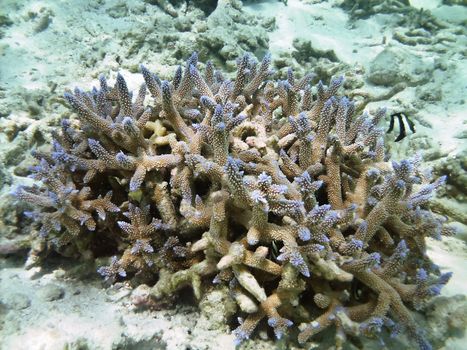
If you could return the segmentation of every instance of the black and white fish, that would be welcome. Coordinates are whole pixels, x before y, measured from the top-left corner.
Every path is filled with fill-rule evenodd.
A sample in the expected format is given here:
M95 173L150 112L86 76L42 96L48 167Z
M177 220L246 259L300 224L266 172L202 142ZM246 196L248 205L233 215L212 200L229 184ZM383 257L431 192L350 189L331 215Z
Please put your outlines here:
M393 131L394 127L394 121L396 117L398 119L399 127L399 134L395 140L395 142L399 142L407 136L405 122L409 128L413 133L417 132L415 130L415 126L414 124L405 113L401 112L396 112L398 113L393 113L390 117L390 123L389 128L386 133L390 133Z

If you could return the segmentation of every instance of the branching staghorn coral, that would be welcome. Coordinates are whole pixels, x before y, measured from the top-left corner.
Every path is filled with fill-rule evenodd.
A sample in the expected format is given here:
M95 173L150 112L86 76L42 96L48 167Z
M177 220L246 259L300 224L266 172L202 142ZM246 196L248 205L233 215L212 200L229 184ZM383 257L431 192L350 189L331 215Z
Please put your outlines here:
M355 104L338 94L343 78L334 78L327 87L321 82L311 88L311 74L298 81L290 70L286 80L273 81L269 54L259 63L247 53L239 59L236 79L228 80L208 62L203 75L198 69L197 54L192 54L183 70L180 66L171 81L162 81L142 65L141 69L145 82L136 95L130 93L122 76L118 75L114 87L110 88L104 78L100 77L100 86L87 93L77 89L64 95L76 114L76 118L66 119L54 136L53 151L47 154L34 154L41 162L32 170L34 178L42 182L41 186L20 188L16 193L19 198L40 208L31 216L42 225L42 238L51 245L71 247L82 254L98 255L99 234L114 243L110 265L98 268L101 275L111 280L145 274L158 278L151 290L153 297L159 299L170 296L185 286L192 288L197 299L213 284L227 284L239 308L239 325L233 332L238 343L249 338L260 323L269 324L278 339L295 324L299 329L298 342L305 343L313 336L332 326L336 328L336 346L340 348L348 335L375 337L385 329L395 332L405 330L422 349L430 349L429 344L415 322L410 309L419 309L449 281L450 274L442 274L426 255L425 238L452 234L444 220L429 211L429 199L445 179L432 179L430 173L421 169L421 157L389 163L382 140L384 132L377 124L387 115L384 109L355 116ZM152 98L148 104L144 102L148 90ZM88 237L93 229L98 235Z

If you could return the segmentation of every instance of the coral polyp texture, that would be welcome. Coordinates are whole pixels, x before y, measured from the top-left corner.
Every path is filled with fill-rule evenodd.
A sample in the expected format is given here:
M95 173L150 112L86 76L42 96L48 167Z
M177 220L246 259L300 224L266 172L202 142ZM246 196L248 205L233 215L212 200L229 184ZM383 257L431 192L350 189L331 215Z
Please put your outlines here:
M430 172L420 169L421 157L389 163L385 152L383 130L377 125L386 115L385 110L356 115L353 101L337 94L344 78L336 77L327 86L320 82L313 87L311 73L298 80L290 69L285 80L273 79L269 54L260 62L247 54L240 58L235 79L229 80L209 62L200 70L194 53L183 68L179 67L171 81L161 80L142 65L141 70L145 82L134 95L130 92L123 77L119 73L112 88L101 76L100 87L88 92L77 89L64 95L75 115L62 121L61 128L55 132L51 152L34 152L39 162L31 171L39 185L17 189L16 195L34 208L28 215L39 223L42 246L31 252L31 259L37 259L44 252L52 249L70 256L91 258L111 255L109 266L101 266L97 271L109 281L135 278L156 281L150 290L152 299L165 299L188 285L197 299L217 285L227 285L238 307L238 326L233 332L238 342L250 338L257 327L269 326L278 339L288 332L298 334L298 341L303 344L331 326L336 329L336 346L341 347L348 335L378 337L380 333L405 331L422 350L431 348L409 309L419 309L449 281L450 273L441 273L426 255L425 237L439 238L452 232L444 220L429 210L428 203L435 190L444 183L444 178L432 179Z

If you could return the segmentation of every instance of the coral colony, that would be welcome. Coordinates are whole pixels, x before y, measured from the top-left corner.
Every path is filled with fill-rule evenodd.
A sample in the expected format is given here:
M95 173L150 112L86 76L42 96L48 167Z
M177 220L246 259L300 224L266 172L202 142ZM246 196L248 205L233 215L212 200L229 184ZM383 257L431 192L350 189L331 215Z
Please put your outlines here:
M336 345L341 346L348 335L377 337L381 331L406 331L422 350L431 348L408 308L420 308L448 282L450 274L442 274L426 255L425 237L439 238L452 232L441 219L430 212L426 204L445 178L433 180L429 172L420 170L420 157L393 163L387 161L383 140L384 130L376 125L386 114L382 108L373 115L366 113L356 116L354 103L337 94L344 78L334 78L327 87L321 82L311 87L312 74L298 79L290 69L286 80L271 80L271 58L267 54L260 63L247 54L240 58L235 80L229 80L208 61L203 74L198 70L197 54L192 54L183 70L180 66L171 81L162 81L142 65L141 70L145 82L136 94L129 92L124 78L119 74L112 89L101 76L100 87L88 92L77 89L64 95L77 116L64 120L55 135L51 153L34 153L39 162L31 175L42 185L17 189L17 196L35 207L29 216L41 223L40 233L48 247L69 255L89 257L111 255L110 266L99 267L99 273L111 281L145 275L158 278L151 290L152 297L160 300L187 286L191 287L197 299L214 284L227 284L239 309L238 326L233 332L238 343L251 337L258 324L268 324L280 339L286 330L298 332L298 342L303 343L329 327L336 328ZM148 90L152 98L148 105L144 101Z

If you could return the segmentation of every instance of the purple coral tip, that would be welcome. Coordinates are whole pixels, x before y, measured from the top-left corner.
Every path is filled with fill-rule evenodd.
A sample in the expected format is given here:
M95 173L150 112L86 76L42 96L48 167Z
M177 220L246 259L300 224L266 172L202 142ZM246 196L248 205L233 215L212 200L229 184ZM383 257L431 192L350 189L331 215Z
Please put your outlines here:
M375 265L379 265L380 263L381 256L380 253L376 252L370 254L370 258L374 261Z
M241 344L244 341L248 339L249 339L249 334L239 327L233 331L233 335L235 336L234 343L237 346Z
M271 183L272 181L272 180L271 176L268 175L264 172L262 172L258 177L258 182L263 183Z
M362 249L364 244L363 241L356 239L351 239L351 243L355 246L356 249Z
M194 64L190 64L189 67L190 76L191 74L192 76L197 74L198 72L196 66Z
M417 273L416 277L418 281L422 282L427 280L428 276L428 275L425 269L421 268L417 271Z
M396 189L397 189L401 190L405 188L405 182L402 180L398 180L395 185Z
M264 55L263 60L263 62L267 63L271 62L271 54L272 53L268 52Z
M223 111L223 109L222 105L218 104L217 104L215 108L215 112L213 113L216 115L220 115L218 116L222 115Z
M305 227L303 227L298 230L298 234L299 238L303 241L307 241L311 239L311 233L309 229Z
M171 93L170 89L170 85L168 81L164 80L163 80L161 84L161 88L163 92L163 93L168 94L166 93Z

